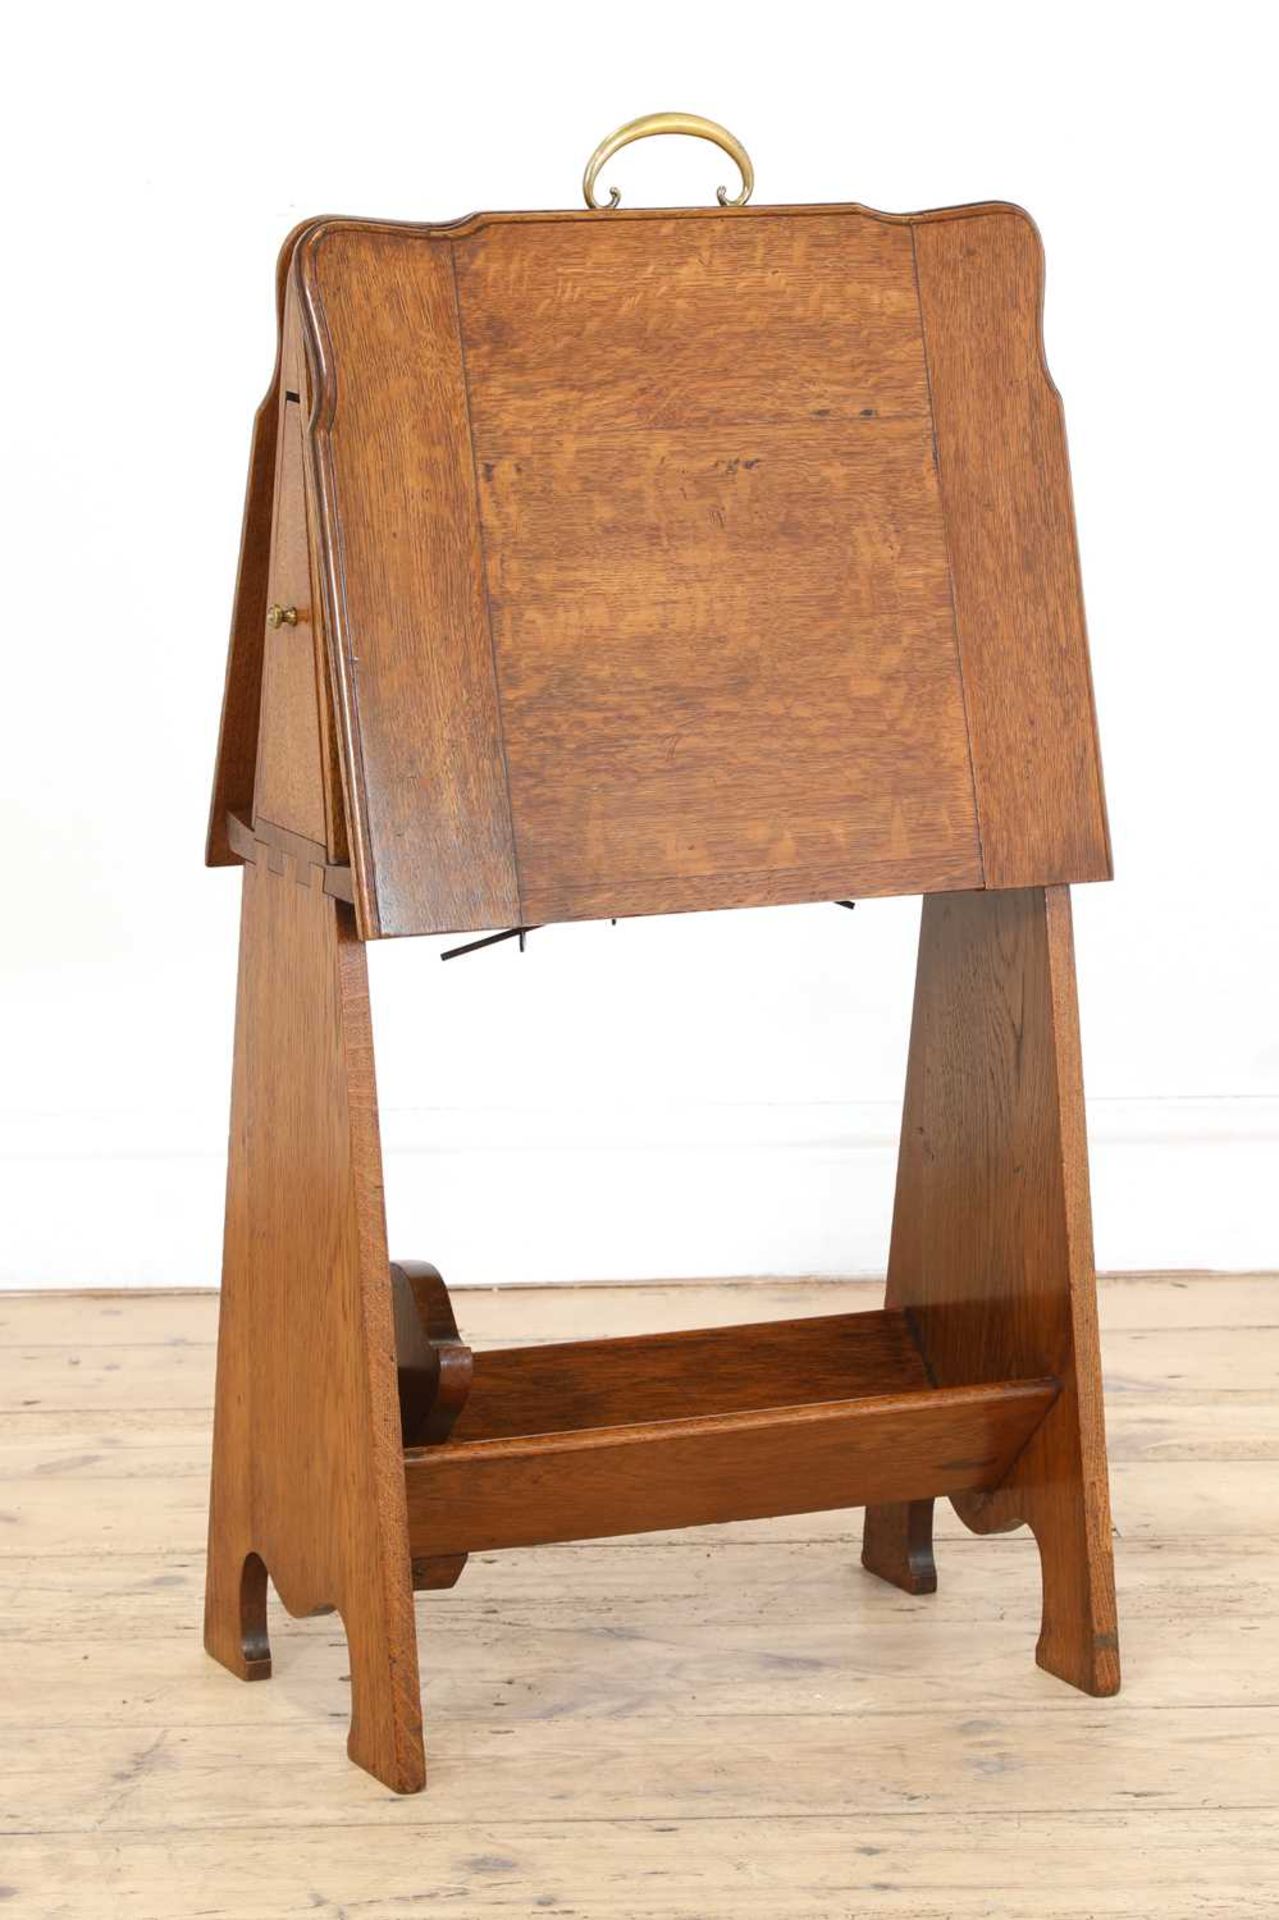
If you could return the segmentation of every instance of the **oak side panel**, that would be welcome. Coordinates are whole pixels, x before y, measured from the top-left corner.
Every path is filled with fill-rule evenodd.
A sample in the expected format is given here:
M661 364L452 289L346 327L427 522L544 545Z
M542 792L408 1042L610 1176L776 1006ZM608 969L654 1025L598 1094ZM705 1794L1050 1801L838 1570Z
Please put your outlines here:
M625 226L489 226L455 243L509 781L525 918L532 921L980 885L981 866L909 230L846 212L697 224L660 218Z
M349 908L324 894L314 871L285 856L275 872L264 858L245 866L210 1511L205 1646L243 1679L269 1674L263 1568L293 1615L339 1609L351 1651L351 1757L401 1792L422 1786L424 1765L365 954Z
M347 822L349 811L346 770L335 702L335 683L325 622L321 541L316 537L323 517L315 489L314 464L307 456L307 431L312 416L313 382L307 355L296 276L290 276L286 285L282 365L286 402L296 401L302 430L302 480L307 530L306 574L313 640L325 821L324 840L329 861L349 868L351 858Z
M1061 1396L1000 1489L983 1500L956 1500L961 1516L979 1532L1030 1524L1038 1540L1044 1576L1040 1663L1089 1693L1113 1693L1120 1680L1080 1050L1068 889L1032 889L954 895L924 900L886 1305L912 1312L929 1368L940 1385L1048 1372L1062 1382Z
M258 761L254 795L254 818L272 823L325 846L329 832L323 782L317 777L325 761L321 735L304 485L301 408L291 397L282 407L269 594L270 601L296 611L297 623L265 630Z
M1043 258L1038 233L1025 215L1011 208L964 217L920 218L913 230L987 886L997 888L1110 878L1112 872L1092 691L1062 406L1044 363L1041 333Z
M228 812L251 819L259 741L259 722L265 617L269 601L269 580L282 388L286 391L299 375L301 341L295 331L286 337L284 322L289 272L300 227L289 234L276 260L277 351L270 385L254 419L229 646L206 847L207 865L235 864L225 825Z
M251 818L258 750L265 625L269 596L269 574L280 419L279 380L275 377L254 418L223 699L206 842L206 864L213 866L236 864L224 825L229 812Z
M506 925L520 918L506 790L452 262L449 244L414 235L338 223L313 229L298 246L299 274L317 355L317 402L311 440L321 519L323 585L346 761L353 862L363 931L383 935Z

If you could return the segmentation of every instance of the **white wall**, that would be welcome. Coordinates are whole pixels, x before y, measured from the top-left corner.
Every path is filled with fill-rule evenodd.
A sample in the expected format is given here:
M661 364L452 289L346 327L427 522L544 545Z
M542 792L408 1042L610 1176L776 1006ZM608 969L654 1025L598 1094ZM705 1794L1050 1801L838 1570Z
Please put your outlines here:
M486 207L574 205L584 157L602 134L636 113L677 104L724 119L753 152L761 201L858 199L894 211L1001 196L1031 208L1048 245L1047 350L1067 405L1118 880L1076 897L1100 1263L1110 1267L1279 1265L1279 942L1276 938L1274 237L1263 54L1247 27L1253 7L996 6L623 8L288 4L197 8L119 4L25 13L5 124L5 632L0 779L6 936L0 944L0 1285L211 1283L217 1271L238 881L199 864L251 414L271 366L274 250L295 220L324 210L426 220ZM393 1249L438 1261L454 1282L697 1272L882 1269L918 907L891 901L562 929L443 969L429 940L373 950ZM632 202L707 200L726 166L710 149L669 142L630 150L609 168Z

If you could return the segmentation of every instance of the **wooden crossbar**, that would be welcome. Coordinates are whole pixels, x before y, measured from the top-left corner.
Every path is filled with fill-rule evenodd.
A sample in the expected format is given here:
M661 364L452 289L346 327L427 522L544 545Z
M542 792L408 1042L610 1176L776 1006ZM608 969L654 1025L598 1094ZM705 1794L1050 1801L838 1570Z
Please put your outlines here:
M926 1367L907 1313L899 1310L818 1316L651 1335L509 1348L475 1354L471 1394L451 1434L455 1440L479 1440L751 1411L767 1407L852 1399L871 1393L907 1393L930 1385Z
M1057 1398L1057 1382L1042 1379L894 1394L664 1421L535 1434L409 1450L404 1454L410 1540L413 1555L447 1555L930 1497L998 1486Z

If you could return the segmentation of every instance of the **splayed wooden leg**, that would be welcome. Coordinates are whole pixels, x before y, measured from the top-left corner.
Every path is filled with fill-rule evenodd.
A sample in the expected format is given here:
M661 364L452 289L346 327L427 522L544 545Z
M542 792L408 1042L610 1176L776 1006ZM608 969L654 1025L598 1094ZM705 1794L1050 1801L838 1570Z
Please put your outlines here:
M1062 1383L1058 1400L994 1492L960 1494L952 1501L964 1523L980 1534L1029 1525L1037 1538L1043 1575L1043 1613L1037 1658L1041 1666L1090 1694L1111 1694L1120 1682L1082 1085L1069 889L1057 887L929 896L924 907L887 1295L887 1306L909 1310L930 1376L941 1386L1050 1373ZM866 1513L866 1563L889 1579L909 1558L901 1514L882 1506Z
M413 1791L425 1781L389 1264L386 1247L365 956L349 908L325 894L317 870L283 856L274 871L264 858L245 867L206 1605L206 1646L230 1670L250 1679L270 1671L265 1632L266 1573L291 1614L340 1611L349 1637L353 1703L350 1755L396 1791Z

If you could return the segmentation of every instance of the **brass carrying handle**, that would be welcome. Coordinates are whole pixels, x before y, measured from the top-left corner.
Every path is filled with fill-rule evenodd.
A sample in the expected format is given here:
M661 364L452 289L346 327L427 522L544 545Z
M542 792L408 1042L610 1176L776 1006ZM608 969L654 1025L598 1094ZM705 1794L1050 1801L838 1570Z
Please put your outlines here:
M717 199L722 207L744 206L750 198L754 184L754 170L746 150L733 134L717 123L698 115L672 112L646 115L625 124L599 144L588 162L583 179L583 189L586 205L594 211L611 211L619 205L621 196L617 188L610 188L608 202L600 202L595 196L595 185L599 172L609 159L623 147L639 139L662 134L682 134L704 139L719 147L733 159L740 171L742 184L739 193L731 199L725 186L717 188Z

